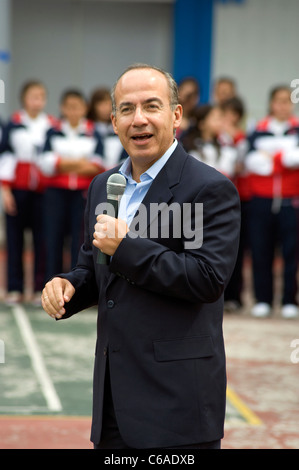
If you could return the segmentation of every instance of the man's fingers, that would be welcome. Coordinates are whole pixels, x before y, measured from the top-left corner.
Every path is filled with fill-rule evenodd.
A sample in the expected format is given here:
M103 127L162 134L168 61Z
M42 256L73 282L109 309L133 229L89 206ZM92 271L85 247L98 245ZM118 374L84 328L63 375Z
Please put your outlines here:
M75 292L75 289L73 285L68 281L65 284L64 293L63 291L63 296L64 300L66 303L70 301L73 296Z
M105 238L107 235L107 231L108 227L107 223L100 224L99 222L95 224L94 229L95 230L94 235L95 238Z
M112 217L106 214L99 214L96 219L98 223L104 224L105 223L110 219L108 218L112 218Z
M70 301L75 292L75 289L69 281L65 279L61 278L55 278L46 284L42 294L42 305L44 309L51 317L56 318L60 318L66 312L64 307L65 303Z
M51 301L56 309L59 310L64 306L64 302L63 293L64 292L63 283L61 278L54 278L51 282L49 288L49 296Z
M42 306L46 313L53 318L56 318L56 316L60 315L57 311L53 306L49 300L49 297L43 295L42 298Z
M124 220L115 218L104 214L97 215L97 222L94 227L93 241L93 245L97 248L104 253L108 255L113 256L117 248L122 240L126 235L129 230L129 228L127 224Z

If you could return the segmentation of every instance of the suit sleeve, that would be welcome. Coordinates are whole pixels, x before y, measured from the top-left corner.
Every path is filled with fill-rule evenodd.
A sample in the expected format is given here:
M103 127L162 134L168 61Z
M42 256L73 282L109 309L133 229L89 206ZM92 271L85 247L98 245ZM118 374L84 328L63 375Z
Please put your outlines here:
M190 301L207 303L216 301L221 295L229 280L235 264L239 241L240 219L239 197L234 185L227 178L221 178L218 184L208 184L198 194L193 203L203 203L203 243L199 248L184 249L178 253L155 241L148 238L132 238L128 235L121 242L113 257L110 267L111 271L127 279L137 286L161 294ZM191 216L194 227L195 209L195 204L192 204ZM183 242L187 242L186 237Z

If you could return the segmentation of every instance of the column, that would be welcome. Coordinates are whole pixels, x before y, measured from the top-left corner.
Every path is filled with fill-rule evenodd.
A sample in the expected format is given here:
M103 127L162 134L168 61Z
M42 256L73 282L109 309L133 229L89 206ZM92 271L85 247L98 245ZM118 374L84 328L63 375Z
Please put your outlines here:
M213 4L215 0L176 0L174 7L174 58L173 75L177 82L186 76L193 76L199 81L201 89L201 103L205 103L209 101L210 95L211 68L212 54Z

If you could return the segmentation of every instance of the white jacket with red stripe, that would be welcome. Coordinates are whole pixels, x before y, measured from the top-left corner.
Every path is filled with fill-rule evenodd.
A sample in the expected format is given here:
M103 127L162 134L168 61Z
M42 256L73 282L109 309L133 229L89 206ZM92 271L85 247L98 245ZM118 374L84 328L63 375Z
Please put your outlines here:
M291 198L299 196L299 120L296 116L292 116L288 121L280 122L271 117L267 117L258 123L255 130L249 138L249 152L246 158L246 166L250 176L250 189L253 196L268 198Z
M41 112L36 118L32 119L25 110L20 110L13 114L8 124L4 127L3 136L3 141L1 146L0 167L0 180L2 184L8 185L14 189L39 191L44 190L45 180L39 169L38 162L45 140L47 131L56 123L56 119L50 115Z
M56 126L48 131L44 150L39 161L41 170L47 178L47 186L75 190L80 190L87 189L93 177L78 175L74 173L59 173L58 166L61 159L78 159L85 158L94 163L100 173L106 170L105 165L102 155L103 153L103 144L100 136L95 129L94 123L83 118L76 129L72 128L68 122L64 120L59 121Z

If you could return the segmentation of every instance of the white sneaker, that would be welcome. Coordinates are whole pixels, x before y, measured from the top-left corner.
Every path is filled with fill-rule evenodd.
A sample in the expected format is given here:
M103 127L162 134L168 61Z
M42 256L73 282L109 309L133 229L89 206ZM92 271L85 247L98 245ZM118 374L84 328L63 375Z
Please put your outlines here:
M251 315L257 318L264 318L268 317L271 313L271 307L269 304L261 302L261 303L254 304L256 305L252 308L251 313Z
M12 306L18 304L22 302L22 293L18 291L10 291L7 295L5 299L5 304L9 306Z
M298 317L299 315L299 310L297 306L293 304L285 304L287 305L283 305L281 312L283 318L288 319L293 319Z
M41 307L42 303L41 302L41 298L42 292L35 292L31 300L31 302L32 306L37 307Z

